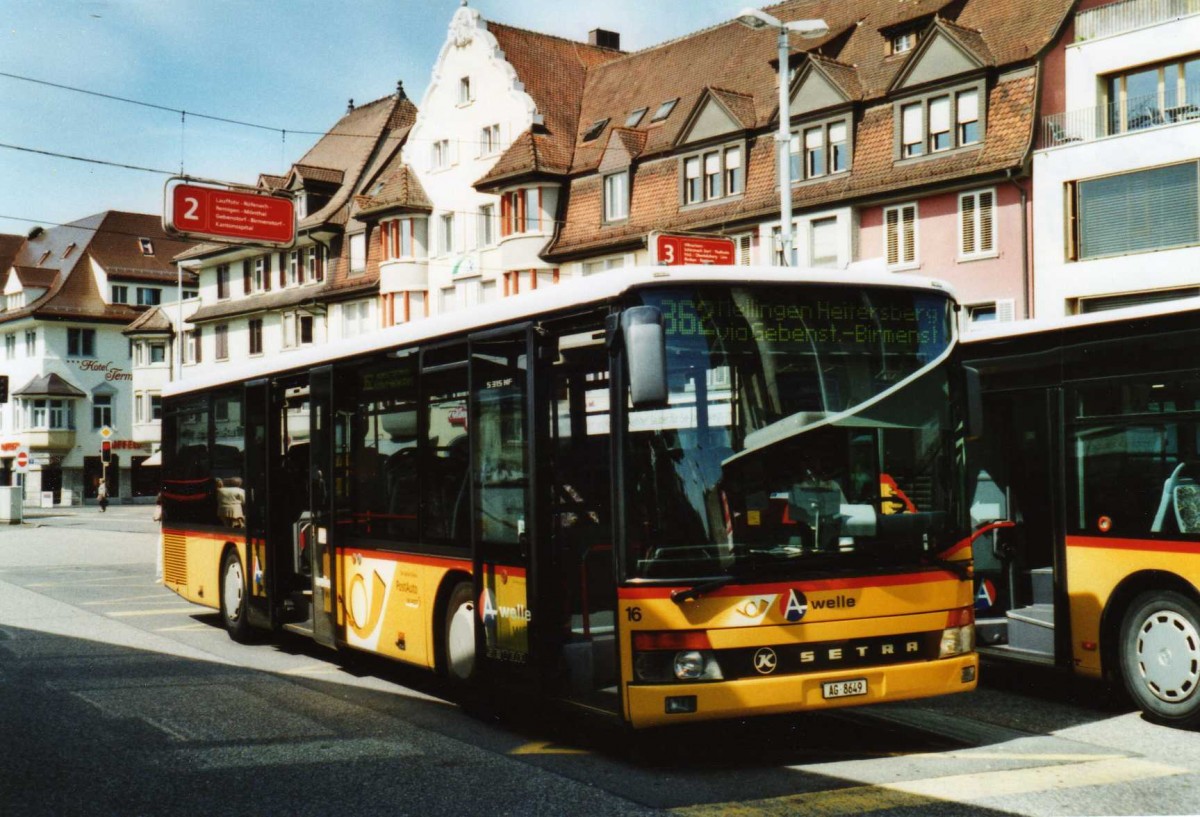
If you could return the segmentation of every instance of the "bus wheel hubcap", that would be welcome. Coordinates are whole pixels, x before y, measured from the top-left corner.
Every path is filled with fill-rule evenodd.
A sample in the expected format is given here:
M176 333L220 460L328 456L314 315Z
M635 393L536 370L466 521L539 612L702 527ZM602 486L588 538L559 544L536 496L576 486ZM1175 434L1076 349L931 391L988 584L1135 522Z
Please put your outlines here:
M230 620L236 621L239 615L242 598L242 574L240 564L235 561L231 561L225 575L224 589L225 611Z
M1200 635L1191 621L1173 610L1161 610L1148 615L1139 630L1137 642L1137 661L1146 686L1158 699L1177 704L1195 693L1197 685L1200 681Z
M447 656L450 673L456 678L463 679L470 677L473 669L475 654L474 625L474 610L472 604L461 604L451 617L447 641Z

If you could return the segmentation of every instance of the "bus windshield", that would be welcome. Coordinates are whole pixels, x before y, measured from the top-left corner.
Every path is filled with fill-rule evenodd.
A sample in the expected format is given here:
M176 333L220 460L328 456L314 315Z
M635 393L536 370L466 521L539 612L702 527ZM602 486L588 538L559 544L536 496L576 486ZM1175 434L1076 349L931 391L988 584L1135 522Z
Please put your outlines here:
M625 432L626 572L631 578L680 580L778 576L790 569L823 572L901 569L932 557L961 538L955 487L961 475L954 442L954 393L946 364L953 340L951 298L937 291L844 286L704 286L644 290L637 298L662 312L670 396L665 406L628 410Z

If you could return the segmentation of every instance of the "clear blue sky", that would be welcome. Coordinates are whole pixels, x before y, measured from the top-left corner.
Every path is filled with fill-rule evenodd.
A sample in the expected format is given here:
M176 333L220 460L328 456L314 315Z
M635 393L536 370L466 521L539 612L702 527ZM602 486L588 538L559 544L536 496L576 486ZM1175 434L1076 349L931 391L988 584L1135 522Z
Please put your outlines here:
M101 98L0 76L0 144L174 172L182 168L192 176L252 183L260 172L282 173L319 138L295 131L325 132L343 114L351 97L360 104L392 93L401 79L410 98L419 104L459 0L4 0L0 11L0 72L163 106L293 131L283 139L279 132L225 124ZM36 224L64 223L109 209L160 214L165 175L97 165L0 147L0 233L25 234ZM486 19L580 40L594 27L619 31L626 51L644 48L733 18L746 0L471 0Z

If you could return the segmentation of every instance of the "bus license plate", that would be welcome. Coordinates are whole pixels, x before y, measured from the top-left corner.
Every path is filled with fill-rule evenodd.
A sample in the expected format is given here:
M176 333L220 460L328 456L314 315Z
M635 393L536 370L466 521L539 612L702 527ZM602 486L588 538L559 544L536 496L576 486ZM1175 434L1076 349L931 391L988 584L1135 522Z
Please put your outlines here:
M867 679L854 679L842 681L823 683L822 686L823 698L828 699L863 695L867 694Z

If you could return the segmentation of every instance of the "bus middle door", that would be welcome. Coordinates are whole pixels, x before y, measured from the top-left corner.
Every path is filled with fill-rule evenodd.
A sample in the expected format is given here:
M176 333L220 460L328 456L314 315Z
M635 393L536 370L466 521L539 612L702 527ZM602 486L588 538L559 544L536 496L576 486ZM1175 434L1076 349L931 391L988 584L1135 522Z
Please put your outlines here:
M475 334L470 339L470 399L468 411L470 446L475 585L478 602L477 654L489 673L526 679L536 674L534 636L538 629L533 546L537 535L531 490L532 476L531 348L528 327Z

